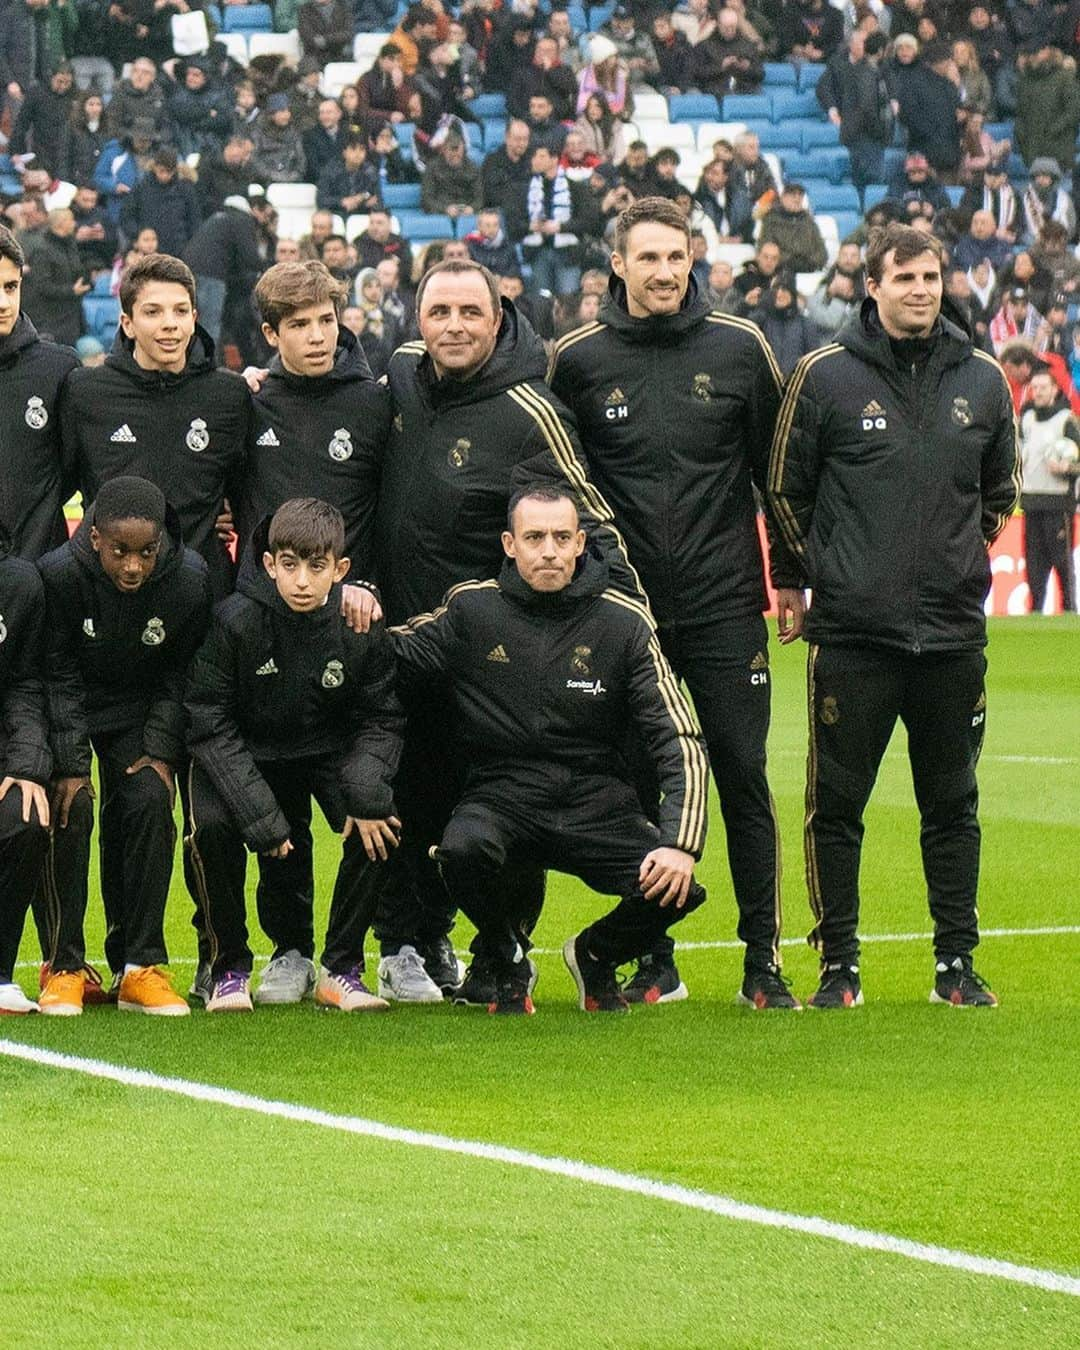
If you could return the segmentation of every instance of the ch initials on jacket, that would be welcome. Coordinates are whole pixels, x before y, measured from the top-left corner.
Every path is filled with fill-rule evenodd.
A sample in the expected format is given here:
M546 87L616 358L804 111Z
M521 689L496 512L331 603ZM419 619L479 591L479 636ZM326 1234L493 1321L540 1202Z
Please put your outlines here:
M604 416L606 420L611 421L624 420L628 418L629 412L626 396L620 387L615 387L604 400Z
M862 414L862 431L867 432L875 430L887 430L887 419L886 410L874 399L864 407Z

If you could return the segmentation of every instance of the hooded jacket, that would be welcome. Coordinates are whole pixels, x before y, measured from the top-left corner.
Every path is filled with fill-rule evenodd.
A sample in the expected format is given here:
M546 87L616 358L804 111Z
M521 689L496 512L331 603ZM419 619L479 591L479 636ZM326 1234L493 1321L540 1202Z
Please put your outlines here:
M569 486L579 498L591 544L610 560L613 584L631 594L641 594L608 505L588 478L572 418L543 382L545 359L543 344L524 318L504 299L497 343L487 363L470 380L438 379L422 341L406 343L392 357L387 377L395 414L384 458L377 513L375 574L391 624L434 607L450 586L465 579L497 575L503 555L500 543L509 498L517 488L542 483Z
M987 547L1003 528L1018 499L1020 470L1009 386L995 359L976 349L968 335L942 312L924 362L901 367L870 298L831 343L801 359L788 383L772 449L768 495L785 547L773 560L773 580L778 586L811 585L814 599L806 619L806 637L813 643L891 648L912 654L980 648L986 644L984 601L991 581Z
M555 345L550 374L551 389L570 406L580 430L592 479L610 504L661 627L694 624L761 613L766 603L753 485L764 490L770 445L780 398L780 375L769 346L752 322L713 312L693 277L681 310L675 315L637 319L628 314L623 281L613 276L598 321L573 331Z
M238 537L247 541L256 523L293 497L314 496L334 504L345 518L345 554L352 562L350 579L366 577L370 567L380 465L392 418L391 400L386 386L375 382L355 335L342 327L334 367L325 376L307 377L290 374L275 355L266 382L254 398L245 481L238 521Z
M253 851L267 851L289 838L290 828L258 765L319 757L340 761L340 776L349 814L360 819L384 819L393 813L392 784L400 755L404 719L394 691L395 665L390 641L380 622L363 635L352 632L342 619L340 587L335 585L319 611L296 613L287 606L263 566L242 573L237 592L217 607L209 635L193 663L188 686L189 748L233 813L246 844ZM258 525L250 547L260 559L268 541L269 519Z
M0 521L15 555L34 560L66 539L62 504L76 487L73 458L63 456L58 409L63 381L80 364L74 350L40 338L26 314L20 314L11 333L0 338L0 403L6 411L0 459Z
M634 723L655 767L663 796L659 814L660 843L701 856L705 838L708 767L699 727L659 646L653 621L643 606L610 588L607 564L586 553L570 586L556 594L532 591L509 558L504 561L497 580L467 582L450 590L440 608L391 631L405 679L449 678L458 736L474 768L553 768L630 779L623 755L628 723Z
M92 502L102 481L125 473L153 480L177 512L184 541L207 561L215 598L223 597L232 587L232 564L213 527L224 500L239 501L250 412L248 388L238 375L214 368L214 343L205 331L197 326L182 373L143 370L135 361L133 341L119 332L103 367L75 371L67 381L60 405L65 452L74 456L84 501Z
M43 785L48 784L51 768L42 673L44 666L44 604L41 578L32 563L11 553L9 537L0 525L0 777L24 778Z
M184 749L183 687L188 666L205 633L210 618L211 598L206 563L182 544L177 516L170 506L155 568L140 588L129 595L119 590L105 572L89 538L95 515L92 505L71 540L38 562L44 584L46 619L46 694L56 775L87 776L91 766L91 737L142 728L144 753L176 767L182 762Z

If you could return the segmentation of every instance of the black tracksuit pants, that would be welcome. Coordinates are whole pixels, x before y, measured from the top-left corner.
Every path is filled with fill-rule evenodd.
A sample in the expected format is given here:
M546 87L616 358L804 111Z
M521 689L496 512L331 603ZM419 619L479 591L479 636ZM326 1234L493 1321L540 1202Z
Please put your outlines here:
M10 789L0 804L0 983L12 982L23 930L25 916L48 846L48 830L38 823L35 813L30 824L22 820L22 792L16 787Z
M682 910L646 900L640 891L639 870L644 856L659 845L659 829L644 816L636 791L614 776L530 763L515 767L500 765L475 772L444 833L439 848L442 872L454 902L478 928L474 949L505 965L513 961L518 947L527 952L534 914L521 907L519 893L505 884L507 862L527 863L538 869L549 867L574 875L600 893L622 897L614 909L587 929L589 951L600 961L617 966L646 953L667 929L705 901L705 891L696 881Z
M309 958L314 956L311 829L312 797L318 802L332 830L340 835L348 813L339 779L338 765L324 757L268 762L257 765L290 825L291 852L283 860L260 854L257 910L260 927L273 943L275 957L293 948ZM250 973L253 962L246 923L245 886L247 851L231 811L204 770L195 761L190 777L189 849L198 884L214 979L231 970ZM363 970L363 941L387 874L386 865L370 862L356 832L345 839L332 897L322 964L333 973L342 973L358 965Z
M1026 569L1033 613L1042 613L1048 582L1052 570L1057 572L1064 612L1075 612L1077 608L1072 544L1073 528L1073 498L1062 496L1060 508L1042 509L1026 508L1024 516L1024 538Z
M826 962L858 963L859 873L864 809L898 717L905 724L915 794L921 817L921 849L937 958L969 957L978 941L976 905L980 849L975 770L985 732L985 658L982 651L915 656L881 649L811 646L808 663L809 742L805 836L807 884L817 923L809 938Z
M737 934L745 946L744 963L748 969L780 964L781 906L779 888L779 836L775 808L766 777L766 745L770 721L771 689L768 662L768 631L762 615L685 627L659 629L662 651L691 695L704 736L724 822L729 869L739 916ZM657 781L649 766L644 769L645 800L658 801ZM654 956L670 956L675 944L666 936L655 946Z
M168 962L163 929L165 908L172 874L176 834L169 794L155 771L147 767L130 776L124 770L144 754L141 728L91 738L98 758L101 795L99 841L101 888L106 920L105 956L113 973L122 972L125 965L146 966ZM48 925L47 957L55 971L76 971L86 962L83 928L87 904L93 804L88 792L80 791L72 803L66 828L53 824L45 874L44 894Z

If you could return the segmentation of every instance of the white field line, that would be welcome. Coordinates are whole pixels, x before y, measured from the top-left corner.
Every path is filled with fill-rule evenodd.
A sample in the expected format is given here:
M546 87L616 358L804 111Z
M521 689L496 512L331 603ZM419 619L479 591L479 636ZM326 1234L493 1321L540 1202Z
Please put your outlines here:
M722 1196L574 1160L538 1154L509 1147L392 1126L377 1121L326 1112L311 1107L259 1097L205 1083L161 1075L93 1059L71 1056L0 1038L0 1054L40 1065L112 1081L126 1086L167 1093L184 1098L398 1144L494 1162L710 1213L732 1220L824 1238L859 1249L877 1251L974 1275L993 1277L1055 1293L1080 1297L1080 1278L1041 1268L1021 1265L827 1220L758 1206Z
M1080 924L1042 927L983 929L979 940L998 938L1039 937L1080 934ZM859 943L903 943L932 941L934 935L929 933L859 934ZM681 951L742 950L743 944L737 940L693 941L688 942L679 940L676 947ZM550 949L537 947L530 950L530 956L562 956L562 947ZM196 958L170 958L169 966L191 966L197 964ZM781 940L781 946L798 947L806 945L805 938L787 938ZM39 969L38 961L23 961L16 964L15 969ZM90 963L104 970L104 957L93 957ZM461 949L457 954L467 959L471 953L466 949ZM264 955L255 957L257 961L270 959ZM367 955L377 958L377 953L368 951Z

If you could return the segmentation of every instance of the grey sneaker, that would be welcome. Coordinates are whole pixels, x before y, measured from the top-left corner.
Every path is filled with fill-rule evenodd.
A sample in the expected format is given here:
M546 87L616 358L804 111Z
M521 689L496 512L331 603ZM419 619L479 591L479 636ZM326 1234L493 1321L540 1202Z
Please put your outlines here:
M210 962L199 962L189 992L189 997L201 1002L205 1006L213 996L214 990L214 982L212 976ZM113 983L118 991L119 976L116 976Z
M293 948L268 962L263 971L259 986L254 995L254 1003L262 1005L277 1005L298 1004L313 993L316 981L316 974L313 962Z
M424 964L416 948L410 945L403 945L397 954L381 957L378 968L378 993L381 998L408 1003L441 1003L443 999L442 991L427 974Z

